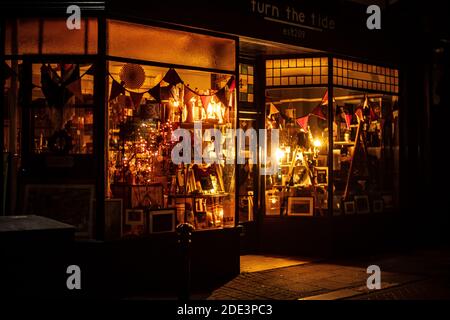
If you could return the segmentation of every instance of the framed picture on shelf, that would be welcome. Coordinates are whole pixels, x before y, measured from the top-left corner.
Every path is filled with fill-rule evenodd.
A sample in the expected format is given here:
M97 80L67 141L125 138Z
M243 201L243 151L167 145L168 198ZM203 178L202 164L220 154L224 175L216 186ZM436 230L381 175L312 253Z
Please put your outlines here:
M265 205L266 209L266 215L269 216L279 216L280 214L281 206L280 195L276 192L272 190L268 191L266 191Z
M288 197L287 214L289 216L313 216L314 212L314 197Z
M356 211L355 206L355 202L353 201L348 201L344 202L344 213L347 215L351 215L355 214Z
M384 204L383 200L379 199L378 200L374 200L373 203L373 212L376 213L381 213L383 212L383 208Z
M316 167L314 168L315 178L315 182L316 186L326 186L328 183L328 167Z
M355 196L354 198L356 213L361 214L366 214L370 213L370 209L368 196Z
M133 226L137 226L144 225L144 211L140 209L127 209L125 215L125 224L128 225Z
M176 216L176 209L161 209L157 210L153 210L149 211L148 216L148 232L151 234L158 233L175 232Z

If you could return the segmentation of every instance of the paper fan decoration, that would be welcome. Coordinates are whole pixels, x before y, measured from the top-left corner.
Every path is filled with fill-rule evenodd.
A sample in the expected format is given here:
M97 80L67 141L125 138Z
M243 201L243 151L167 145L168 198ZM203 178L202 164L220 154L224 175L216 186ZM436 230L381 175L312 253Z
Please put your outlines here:
M123 65L120 71L119 76L125 87L129 89L138 89L144 84L145 78L145 72L141 65L128 63Z

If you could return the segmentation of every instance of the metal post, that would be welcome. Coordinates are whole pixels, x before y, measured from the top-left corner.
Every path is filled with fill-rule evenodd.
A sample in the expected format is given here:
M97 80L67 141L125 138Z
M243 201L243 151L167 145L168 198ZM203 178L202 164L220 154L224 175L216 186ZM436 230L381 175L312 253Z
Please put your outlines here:
M191 271L191 238L192 232L195 228L190 224L186 222L177 226L176 230L178 235L179 255L180 267L179 292L178 296L179 300L185 301L190 299L190 293Z

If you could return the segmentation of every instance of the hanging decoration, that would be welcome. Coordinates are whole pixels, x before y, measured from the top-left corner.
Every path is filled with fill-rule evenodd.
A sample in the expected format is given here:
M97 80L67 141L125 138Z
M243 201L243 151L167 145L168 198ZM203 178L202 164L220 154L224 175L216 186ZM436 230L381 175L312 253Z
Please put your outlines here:
M171 68L166 74L163 78L163 81L173 86L174 86L180 83L184 83L183 82L176 71L174 70L176 69Z
M122 94L125 94L125 88L115 80L113 78L110 94L109 101L110 101Z
M270 103L269 117L275 114L281 113L280 112L276 106L272 103Z
M322 104L320 104L313 109L310 114L311 115L318 117L320 119L325 120L327 119L325 115L322 110Z
M81 101L83 102L84 101L81 88L81 78L79 78L66 86L67 90L68 90L77 98Z
M183 81L178 74L175 69L171 68L155 86L146 91L137 93L129 90L130 86L125 83L125 72L121 77L122 82L120 83L115 80L111 74L108 75L112 78L111 94L109 98L110 102L121 94L125 94L125 92L129 92L132 97L133 104L136 106L140 101L145 93L149 93L156 101L157 103L161 103L164 100L168 100L172 97L175 98L172 91L175 85L183 84L184 88L184 92L183 96L185 105L195 97L199 97L205 110L207 110L212 98L215 96L217 100L226 106L233 97L228 93L232 91L236 88L235 76L231 76L224 87L221 88L212 94L200 94L192 89L187 85ZM168 86L161 86L162 82L168 83ZM276 108L276 113L280 112ZM131 69L130 65L127 69Z
M352 115L350 114L345 114L345 118L347 129L350 130L351 123L352 119Z
M139 107L140 103L145 92L138 93L136 92L130 92L130 96L134 107L137 108Z
M2 77L6 80L10 78L14 73L13 69L5 62L3 62L3 64L1 72L1 77Z
M296 120L297 123L306 134L309 130L308 129L309 115L306 115L306 116L298 118Z
M144 84L145 80L145 72L142 66L137 64L128 63L123 65L119 73L119 77L125 87L129 89L138 89Z

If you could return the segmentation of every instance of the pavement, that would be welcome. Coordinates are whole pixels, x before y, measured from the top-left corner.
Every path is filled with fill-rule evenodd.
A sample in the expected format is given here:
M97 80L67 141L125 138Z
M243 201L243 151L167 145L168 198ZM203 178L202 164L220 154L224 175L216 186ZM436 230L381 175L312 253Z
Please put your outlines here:
M207 299L212 300L411 300L450 299L450 248L421 250L412 252L329 261L317 261L299 258L262 256L241 257L241 274L231 281L211 293ZM381 270L381 289L369 290L366 285L368 276L367 267L371 265L378 265Z

